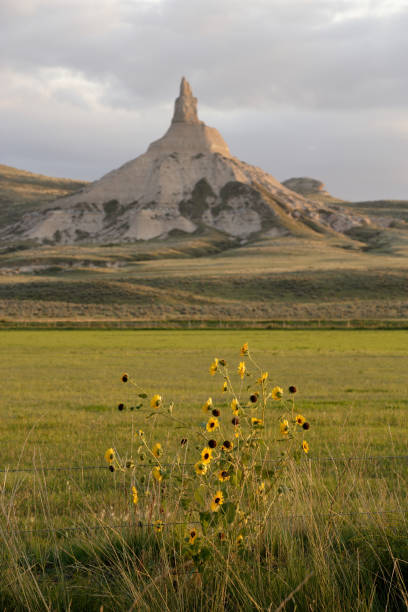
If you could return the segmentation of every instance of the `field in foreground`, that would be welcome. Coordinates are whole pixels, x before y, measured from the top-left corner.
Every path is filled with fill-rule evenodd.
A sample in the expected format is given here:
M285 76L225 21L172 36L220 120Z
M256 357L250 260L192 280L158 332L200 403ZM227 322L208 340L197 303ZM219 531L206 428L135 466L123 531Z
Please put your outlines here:
M286 609L366 610L403 609L407 602L407 488L407 332L399 331L267 331L108 332L104 331L50 332L5 331L0 333L2 391L0 413L0 467L34 469L34 472L5 472L1 492L1 520L2 566L7 568L0 581L0 601L4 609L108 609L183 609L274 610L295 588L304 583L288 602ZM215 355L228 361L234 378L242 342L248 341L256 358L276 385L297 387L296 408L312 422L308 437L311 453L300 462L287 464L284 489L278 495L270 491L270 504L259 508L260 527L249 526L256 536L240 553L223 543L203 570L198 572L182 556L178 533L186 528L170 481L160 509L143 498L135 510L130 493L131 475L100 469L73 469L104 466L104 450L113 446L125 459L136 454L135 430L152 430L145 417L149 414L148 401L137 399L133 388L120 382L124 370L133 376L150 397L156 392L175 402L174 415L188 424L183 430L170 425L165 416L158 421L151 442L161 441L168 462L178 454L184 462L195 462L200 451L193 442L181 456L180 439L191 436L191 427L203 421L202 405L210 395L223 414L230 414L229 402L221 392L222 379L208 375L208 367ZM273 440L277 435L279 411L273 407L265 419L266 435ZM138 528L138 520L147 526L157 519L182 524L155 534L150 527ZM46 471L57 466L71 467L68 471ZM139 402L145 405L138 410L129 410ZM116 408L121 401L127 408L121 412ZM241 402L248 400L243 387Z

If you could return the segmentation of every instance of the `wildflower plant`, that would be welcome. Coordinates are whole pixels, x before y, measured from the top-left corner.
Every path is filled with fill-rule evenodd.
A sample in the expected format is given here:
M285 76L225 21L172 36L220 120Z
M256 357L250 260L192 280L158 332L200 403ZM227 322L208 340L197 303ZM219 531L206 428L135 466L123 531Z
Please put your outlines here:
M209 375L220 378L218 401L212 397L203 397L197 408L198 424L194 429L178 415L173 403L156 391L148 395L127 373L122 375L122 381L135 387L137 396L138 426L132 425L133 456L122 459L115 448L106 449L105 457L111 471L119 470L129 476L129 503L133 505L138 521L153 526L153 533L160 534L162 543L167 525L177 525L183 555L201 570L209 558L223 547L240 555L251 546L281 495L290 490L288 479L288 464L294 461L307 460L310 448L306 437L311 425L303 415L298 413L295 406L296 387L290 385L287 394L253 358L247 342L240 348L239 361L230 367L224 359L214 358L209 367ZM179 449L171 453L158 438L156 425L162 418L167 426L172 423L175 431L183 430Z

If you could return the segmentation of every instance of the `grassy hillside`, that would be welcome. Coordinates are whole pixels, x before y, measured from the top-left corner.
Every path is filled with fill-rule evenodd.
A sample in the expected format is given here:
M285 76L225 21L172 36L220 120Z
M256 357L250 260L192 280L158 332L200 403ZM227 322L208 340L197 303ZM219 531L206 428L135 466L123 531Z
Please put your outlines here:
M332 241L281 238L225 249L226 244L217 244L191 238L181 241L99 247L45 247L4 252L0 257L0 320L39 320L107 321L111 320L140 321L175 319L180 320L242 320L293 319L297 320L358 319L406 319L408 315L408 298L407 294L408 268L407 250L404 244L395 252L345 248L345 244Z
M61 178L55 178L33 173L8 166L0 164L0 225L11 223L17 220L22 213L34 209L38 206L52 201L63 196L70 195L85 186L87 182Z

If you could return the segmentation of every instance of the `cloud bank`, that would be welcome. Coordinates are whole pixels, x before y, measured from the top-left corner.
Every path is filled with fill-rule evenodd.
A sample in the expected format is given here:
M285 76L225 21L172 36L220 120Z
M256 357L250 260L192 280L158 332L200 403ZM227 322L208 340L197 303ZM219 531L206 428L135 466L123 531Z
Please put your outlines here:
M160 137L168 127L181 75L187 76L199 101L200 118L221 131L233 154L268 171L281 180L294 176L310 176L323 180L332 193L350 200L387 197L408 199L408 176L406 165L408 142L408 85L405 62L408 52L408 9L405 0L256 0L250 3L237 0L4 0L0 5L0 78L2 84L0 162L37 172L92 180L144 152L151 141Z

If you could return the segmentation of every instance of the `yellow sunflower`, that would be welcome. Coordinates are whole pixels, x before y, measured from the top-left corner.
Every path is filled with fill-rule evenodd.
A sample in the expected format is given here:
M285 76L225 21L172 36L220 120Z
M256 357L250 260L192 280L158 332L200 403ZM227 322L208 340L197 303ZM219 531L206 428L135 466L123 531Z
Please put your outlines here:
M135 486L132 486L133 503L136 505L138 502L138 494L137 490Z
M214 495L211 502L211 510L214 512L218 512L220 508L224 501L224 499L222 491L218 490Z
M202 450L201 455L201 462L205 465L209 464L211 462L212 456L212 449L208 447L206 447Z
M151 398L150 405L152 409L157 409L161 406L162 402L162 396L158 394L156 394Z
M238 546L242 545L244 538L245 537L241 534L240 533L236 539L236 545Z
M154 531L157 533L158 533L162 532L164 525L163 521L159 520L156 520L153 524Z
M214 358L214 359L210 366L209 371L212 376L215 375L216 372L218 368L218 364L219 362L218 358Z
M230 479L230 474L225 470L223 470L218 473L218 480L222 482L226 481Z
M163 478L163 476L161 470L158 466L154 466L152 470L152 474L155 479L157 482L161 482Z
M206 430L209 432L211 432L219 428L219 422L217 418L213 417L211 417L208 421L206 425Z
M222 388L222 392L225 393L228 389L228 385L227 381L224 381Z
M115 457L115 452L113 448L110 448L106 450L105 455L105 459L108 464L111 464L113 461Z
M240 362L237 369L239 374L242 380L244 378L246 369L245 362Z
M222 445L222 450L225 452L231 452L233 448L233 442L228 440L225 440Z
M189 544L194 544L195 541L197 537L197 530L193 528L188 532L189 542Z
M263 420L255 417L252 417L251 419L251 423L254 427L263 425Z
M281 421L280 426L280 431L282 435L287 435L289 431L289 425L288 420L285 419Z
M265 491L265 482L261 482L258 487L258 492L259 494L263 494Z
M263 372L265 373L262 373L260 378L257 379L257 382L260 384L264 383L267 380L268 376L268 372Z
M213 406L213 402L211 397L209 397L202 407L203 412L205 413L209 412L212 408Z
M233 398L231 402L231 408L234 415L238 415L239 411L239 404L237 399L235 398Z
M272 389L271 393L272 397L274 400L278 400L282 399L283 395L283 390L281 387L277 386L276 386Z
M207 471L207 464L205 464L200 461L196 463L194 467L195 471L198 475L204 475Z
M159 458L163 453L162 447L160 443L156 443L153 447L152 451L153 455L157 458Z
M303 441L302 443L302 447L303 451L307 454L309 451L309 445L307 441Z
M296 416L295 420L297 424L301 426L305 423L306 419L301 415L300 414Z
M247 341L241 347L240 352L240 356L244 356L248 354L248 350L249 350Z

